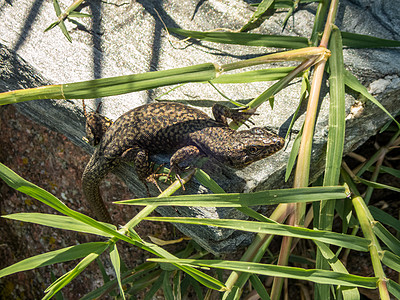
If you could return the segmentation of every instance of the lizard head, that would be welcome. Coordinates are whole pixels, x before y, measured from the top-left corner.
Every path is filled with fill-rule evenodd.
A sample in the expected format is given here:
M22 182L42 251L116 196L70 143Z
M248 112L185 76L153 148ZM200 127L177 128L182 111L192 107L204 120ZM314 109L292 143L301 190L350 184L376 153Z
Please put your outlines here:
M245 167L252 163L267 157L282 149L286 141L281 137L269 131L265 128L256 127L249 130L235 131L231 139L227 139L221 150L226 152L222 158L220 155L216 158L224 164L236 169L240 169Z

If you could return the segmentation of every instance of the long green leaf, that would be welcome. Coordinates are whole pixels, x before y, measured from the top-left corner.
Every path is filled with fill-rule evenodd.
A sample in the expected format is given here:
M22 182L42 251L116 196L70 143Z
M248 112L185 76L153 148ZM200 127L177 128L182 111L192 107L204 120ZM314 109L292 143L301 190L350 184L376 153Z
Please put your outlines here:
M0 217L14 220L18 220L24 222L28 222L61 229L87 233L99 235L109 237L113 237L113 235L104 232L86 224L67 216L39 213L17 213L15 214L5 215ZM114 225L103 223L103 224L111 229L117 229Z
M120 259L120 258L117 247L115 243L112 243L110 246L110 256L111 262L113 266L116 276L118 284L120 290L120 294L124 300L126 299L125 296L125 294L122 285L121 278Z
M321 242L339 246L360 251L368 251L368 247L371 242L367 239L355 236L336 233L331 231L313 230L301 227L297 227L273 223L265 223L250 221L227 219L210 219L167 217L147 217L146 220L153 221L161 221L175 223L189 224L213 226L238 230L261 233L293 237L316 240Z
M282 277L303 280L325 284L331 284L355 287L362 287L370 289L375 289L377 284L378 277L365 277L330 271L314 269L307 269L274 265L240 261L207 260L186 259L176 260L155 259L149 259L149 261L174 263L179 264L196 265L204 267L223 269L227 269L236 271L276 277Z
M224 74L214 79L210 82L217 84L244 83L270 81L278 80L288 75L292 71L293 71L295 67L282 67L280 68L273 68L257 70L238 73L232 74ZM301 72L298 76L302 76Z
M400 221L384 211L373 206L368 206L368 208L374 219L386 225L388 225L392 227L397 231L400 232Z
M379 189L388 189L396 192L400 192L400 188L398 188L391 186L379 183L372 181L367 180L360 177L355 178L360 182L368 186Z
M382 261L385 265L398 272L400 272L400 256L394 254L389 251L385 251L387 250L380 252L379 255Z
M24 179L18 175L10 169L4 165L0 163L0 177L4 180L7 185L36 199L58 211L77 220L113 236L120 239L132 244L135 244L135 241L113 229L109 226L95 220L85 215L75 211L69 208L61 201L50 193Z
M400 255L400 241L387 230L381 223L374 221L373 223L372 221L373 230L377 237L384 242L384 243L389 249L395 253L395 254Z
M396 282L390 279L387 282L388 290L395 298L396 299L400 299L400 285Z
M263 0L262 2L258 4L257 9L253 14L250 19L240 30L240 32L246 32L259 27L263 22L275 12L275 10L273 6L274 2L274 0Z
M43 99L84 99L102 97L116 95L138 91L164 86L189 82L205 82L213 79L217 77L219 73L219 66L211 63L207 63L193 66L168 70L121 76L58 85L52 85L35 88L5 92L0 94L0 105L15 103L32 100Z
M88 255L77 264L76 267L59 278L45 290L46 294L43 298L45 300L49 299L55 295L55 294L69 283L75 278L93 261L103 252L107 249L109 245L107 244L102 248L100 248L93 252Z
M347 270L340 260L338 258L330 249L327 245L318 241L314 240L315 243L318 247L318 249L323 256L332 268L333 271L343 273L349 274ZM360 295L357 288L351 288L347 287L347 288L340 287L341 290L343 294L343 299L346 300L360 299Z
M186 195L156 198L147 198L133 199L114 202L118 204L147 205L189 206L216 207L236 207L262 205L273 205L283 203L309 202L330 199L342 199L348 197L343 186L334 186L332 187L314 187L291 189L273 190L250 193L237 193L215 194L191 195Z
M106 242L95 242L91 243L81 244L57 250L34 256L21 261L10 266L0 270L0 278L11 274L19 272L33 269L58 263L69 261L87 256L89 254L95 252L100 249L104 249L107 244Z
M169 28L169 31L184 36L217 43L232 44L251 46L267 47L282 48L286 48L297 49L307 47L309 46L307 38L301 37L288 36L272 35L267 35L247 33L223 32L208 32L192 31L175 28Z
M344 69L344 75L345 84L350 88L355 91L359 93L369 100L377 106L389 116L397 125L400 129L400 125L398 121L384 108L382 104L371 95L368 91L358 80L355 76L348 71Z
M343 45L354 48L375 48L396 47L400 47L400 41L395 40L383 39L372 36L346 32L341 32L341 33L343 40Z

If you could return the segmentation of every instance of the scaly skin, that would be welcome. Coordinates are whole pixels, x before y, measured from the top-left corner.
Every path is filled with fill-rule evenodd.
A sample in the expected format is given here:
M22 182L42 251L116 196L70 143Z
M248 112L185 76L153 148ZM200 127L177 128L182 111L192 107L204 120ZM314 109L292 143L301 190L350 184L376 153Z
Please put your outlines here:
M134 162L139 179L145 183L151 174L150 164L148 159L149 155L160 153L174 153L170 161L171 169L179 172L181 168L189 165L192 160L205 156L213 158L222 164L237 169L241 168L275 153L284 146L284 139L262 128L253 128L249 130L236 131L228 127L226 118L230 118L237 122L244 121L249 114L238 110L233 110L220 105L213 105L214 120L200 110L177 103L153 103L138 107L124 114L118 119L104 132L90 133L96 137L89 140L94 144L99 144L85 169L82 180L83 190L86 198L98 219L107 222L111 222L111 218L99 192L99 184L108 172L123 162ZM88 128L95 128L89 124Z

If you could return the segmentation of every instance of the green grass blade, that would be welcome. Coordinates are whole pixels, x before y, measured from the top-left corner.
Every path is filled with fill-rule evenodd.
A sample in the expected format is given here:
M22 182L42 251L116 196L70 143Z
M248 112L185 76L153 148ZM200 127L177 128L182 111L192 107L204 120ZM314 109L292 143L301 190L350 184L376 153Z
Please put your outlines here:
M278 277L282 277L309 281L324 284L331 284L355 287L362 287L370 289L375 289L377 284L378 277L367 277L323 270L313 269L307 269L274 265L240 261L207 260L184 259L178 260L168 260L155 258L148 261L165 262L180 264L196 265L204 267L233 270L233 271L250 273L254 274Z
M387 282L388 290L395 298L396 299L400 299L400 284L390 279Z
M285 182L287 182L292 172L296 162L297 157L299 152L300 144L302 137L304 124L304 122L302 127L301 127L300 131L297 135L293 143L291 151L288 159L287 164L285 175Z
M57 85L52 85L35 88L5 92L0 94L0 105L9 104L38 99L85 99L109 96L139 91L164 86L190 82L205 82L213 79L217 77L219 73L219 66L211 63L197 65L188 67L137 74L98 79L80 82Z
M144 300L150 300L154 299L154 296L157 291L161 289L163 282L164 278L163 273L166 273L164 272L162 273L161 273L157 280L154 283L151 287L149 291L147 292L146 293Z
M345 92L343 60L343 54L342 43L339 29L333 28L330 44L330 49L332 54L329 60L330 74L329 78L330 92L330 98L329 121L326 162L324 180L324 186L330 186L338 184L340 173L340 169L343 153L345 130ZM333 207L331 207L330 213L333 213ZM332 224L332 219L327 222Z
M169 28L169 31L184 36L207 41L212 42L227 44L233 44L251 46L265 47L284 48L297 49L307 47L309 46L307 38L303 37L286 36L274 35L267 35L246 33L224 32L208 32L192 31L175 28Z
M375 48L396 47L400 47L400 41L395 40L383 39L372 36L346 32L341 32L342 37L343 41L343 45L353 48Z
M317 230L274 223L263 223L259 222L229 219L205 219L193 218L147 217L146 220L153 221L161 221L175 223L200 225L213 226L238 230L260 233L284 236L288 236L296 238L310 239L359 251L368 251L368 246L370 241L364 238L327 231Z
M331 267L333 271L343 273L349 274L347 270L340 260L338 258L330 249L327 245L318 241L314 241L318 248L318 249L325 259L329 264ZM360 295L357 288L346 288L340 287L341 291L343 294L343 299L345 300L356 299L360 299Z
M400 256L396 255L389 251L385 251L387 250L380 252L379 255L383 263L390 268L398 272L400 272Z
M331 199L340 199L348 197L343 186L334 186L332 187L312 187L291 189L273 190L264 191L252 193L236 193L214 194L192 195L186 195L157 198L146 198L132 199L114 202L117 204L144 205L188 206L217 207L236 207L260 205L273 205L283 203L290 203L307 202Z
M386 225L390 226L396 230L398 232L400 232L400 221L384 211L373 206L368 206L368 208L374 219Z
M240 30L240 32L246 32L259 27L264 21L274 13L274 0L263 0L262 2L258 4L257 9L253 14L250 19Z
M216 84L247 83L255 82L272 81L279 80L283 78L289 74L289 73L295 69L295 67L282 67L280 68L274 68L257 70L238 73L232 74L224 74L210 81L213 83ZM300 76L303 74L301 73L296 76Z
M267 291L258 276L253 274L249 278L252 285L257 292L261 299L265 300L269 300L271 299Z
M104 232L86 224L67 216L39 213L17 213L3 216L1 217L14 220L18 220L24 222L28 222L61 229L93 234L109 237L113 237L113 235ZM114 225L103 223L104 225L109 227L114 230L117 228Z
M99 222L85 215L75 211L69 208L61 201L50 193L39 187L22 178L10 169L4 165L0 163L0 178L4 180L5 183L11 187L32 197L49 206L63 214L64 214L95 228L113 236L120 239L132 244L135 244L135 241L113 229L101 222Z
M121 277L120 258L117 247L115 243L112 243L110 246L110 259L114 269L116 276L118 284L120 290L120 294L124 300L126 299L125 296L125 294L122 286Z
M93 261L103 252L107 249L109 245L107 244L102 248L100 248L86 256L85 258L80 261L74 269L68 272L59 278L45 290L46 294L43 298L44 299L49 299L52 297L60 290L75 278Z
M344 75L345 84L351 89L359 93L369 100L377 106L382 110L397 124L398 128L400 128L400 125L398 121L384 108L382 104L371 95L367 90L358 80L355 76L348 71L344 69Z
M175 300L172 289L170 281L171 272L164 272L163 277L163 282L162 286L164 294L164 299L169 300Z
M388 189L396 192L400 192L400 188L398 188L391 186L379 183L372 181L367 180L360 177L356 177L357 180L362 183L368 186L379 189Z
M57 250L34 256L26 259L0 270L0 278L11 274L19 272L33 269L50 265L57 263L65 262L84 257L93 252L95 252L101 249L106 249L103 247L107 246L107 242L93 242L91 243L81 244Z
M398 178L400 178L400 170L399 170L392 168L384 166L380 166L380 172L387 173Z
M379 239L384 242L384 243L389 249L395 253L395 254L400 255L400 241L387 230L381 223L374 221L372 224L374 232Z

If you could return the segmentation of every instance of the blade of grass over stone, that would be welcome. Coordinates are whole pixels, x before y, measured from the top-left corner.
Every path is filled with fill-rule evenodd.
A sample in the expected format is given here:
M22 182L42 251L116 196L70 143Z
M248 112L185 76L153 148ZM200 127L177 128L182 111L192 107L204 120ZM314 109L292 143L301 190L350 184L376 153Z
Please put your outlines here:
M303 124L293 143L292 148L290 152L289 158L287 162L287 165L285 175L285 182L287 182L292 172L295 165L296 161L299 151L301 139L302 137L304 124Z
M14 264L1 270L0 271L0 278L5 276L19 272L33 269L50 265L57 263L60 263L77 259L84 257L93 252L99 249L103 249L107 246L107 242L94 242L90 243L81 244L61 249L49 252L31 257Z
M193 66L168 70L129 75L106 78L66 84L44 86L35 88L5 92L0 94L0 105L15 103L32 100L41 99L82 99L95 98L116 95L138 91L164 86L188 82L203 82L211 80L217 77L220 71L219 66L211 63L206 63Z
M196 173L195 174L196 179L203 185L209 189L215 194L221 194L226 192L207 174L207 173L200 169L197 169ZM248 216L262 222L276 222L268 218L261 214L248 207L237 207L238 210Z
M52 214L36 213L18 213L16 214L4 215L3 218L22 221L23 222L28 222L61 229L100 235L100 236L113 237L113 235L104 232L70 217L66 216L56 215ZM114 230L117 228L114 225L103 223L104 225L109 227Z
M257 9L253 14L249 20L239 31L242 32L246 32L259 27L263 22L275 12L273 4L274 4L274 0L263 0L262 2L258 4Z
M386 225L390 226L396 230L396 231L400 232L400 221L395 218L389 214L380 209L377 208L373 206L368 206L368 208L374 219Z
M355 76L348 71L344 69L344 78L346 86L347 86L351 89L359 93L369 100L377 106L383 111L397 124L398 128L400 128L400 123L384 108L382 104L371 95L368 91L358 80Z
M309 46L307 38L303 37L286 36L274 35L266 35L249 33L231 32L207 32L193 31L175 28L168 28L169 31L175 33L179 34L183 36L217 43L243 45L250 46L267 47L282 48L297 49L307 47Z
M342 37L343 41L343 45L346 46L353 48L377 48L396 47L400 47L400 41L395 40L383 39L368 35L365 35L347 32L341 32Z
M344 186L334 186L332 187L312 187L293 189L270 190L251 193L235 193L215 194L187 195L156 198L143 198L118 201L113 203L120 204L143 205L188 206L219 207L235 207L261 205L273 205L283 203L289 203L304 202L319 201L322 199L342 199L347 197Z
M47 28L44 30L45 32L53 28L57 25L59 25L62 32L69 42L72 42L72 40L67 30L63 19L61 16L61 9L59 5L58 0L53 0L53 4L57 17L59 17L59 20L53 23Z
M307 228L285 225L274 223L262 223L253 221L249 221L230 219L210 219L188 218L153 217L147 217L146 220L153 221L161 221L174 223L189 224L213 226L238 230L268 234L316 240L322 242L359 251L368 251L369 240L360 237L349 235L341 234L329 231L313 230Z
M215 84L245 83L256 82L268 81L272 81L281 79L286 76L296 68L294 67L283 67L281 68L274 68L250 71L233 74L223 74L216 78L210 81ZM297 76L301 76L300 72Z
M329 48L332 54L328 62L330 69L329 82L330 94L329 121L326 159L323 186L328 186L338 184L343 153L345 132L345 87L344 83L343 50L340 32L336 26L333 27L329 44ZM319 204L319 209L316 214L318 217L314 219L314 227L323 230L332 230L335 206L335 199L321 201ZM317 248L316 267L319 269L330 269L329 261L321 252L320 248ZM326 287L315 287L320 290Z
M178 260L168 260L153 258L148 261L178 263L192 265L196 265L204 267L233 270L240 272L246 272L261 275L281 277L303 280L325 284L331 284L356 287L362 287L375 290L378 278L374 277L365 277L323 270L313 269L307 269L274 265L240 261L207 260L184 259Z

